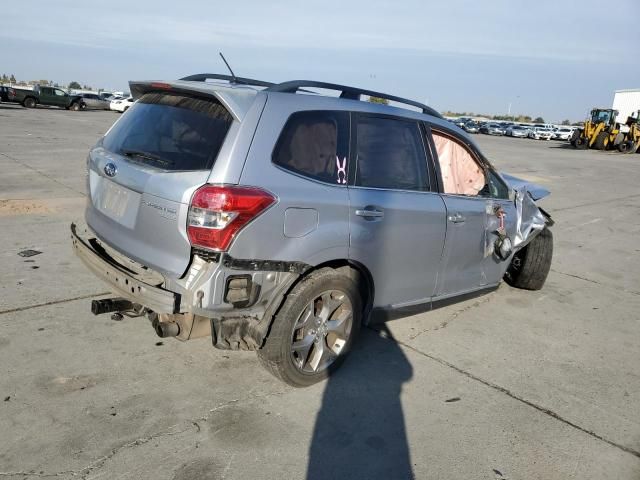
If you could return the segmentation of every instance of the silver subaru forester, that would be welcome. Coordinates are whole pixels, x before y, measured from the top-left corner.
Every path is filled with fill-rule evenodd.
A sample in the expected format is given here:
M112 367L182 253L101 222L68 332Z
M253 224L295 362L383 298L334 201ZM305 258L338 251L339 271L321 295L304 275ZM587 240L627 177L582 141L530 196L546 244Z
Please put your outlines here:
M92 313L148 318L159 336L186 340L210 335L214 347L230 350L256 350L263 365L284 382L298 387L312 384L328 376L346 357L362 324L424 311L496 288L504 277L513 287L541 289L550 268L552 253L551 217L534 202L550 193L542 188L495 171L471 138L430 108L410 100L356 88L310 81L293 81L279 84L215 74L200 74L169 82L130 82L134 102L90 151L88 160L86 224L71 224L73 248L84 264L109 285L116 297L92 301ZM389 104L363 101L374 96Z

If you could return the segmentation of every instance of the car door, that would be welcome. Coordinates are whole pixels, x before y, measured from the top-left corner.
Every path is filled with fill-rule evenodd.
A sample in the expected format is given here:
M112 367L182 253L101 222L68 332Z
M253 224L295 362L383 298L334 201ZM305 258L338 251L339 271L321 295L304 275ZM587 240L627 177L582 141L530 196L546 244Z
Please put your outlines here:
M83 95L83 100L86 105L88 109L94 109L98 108L98 104L97 95L88 94L84 94L86 95Z
M515 207L509 199L508 188L487 163L480 159L480 155L464 139L449 131L433 128L431 137L441 188L441 195L446 207L447 226L445 244L439 272L436 297L452 296L495 285L500 281L508 262L494 254L494 247L500 231L508 235L512 233L515 227Z
M39 93L38 91L40 103L46 105L57 105L55 97L53 93L54 88L44 87L39 87Z
M352 132L351 163L349 171L350 233L349 258L367 267L373 277L375 288L374 307L400 308L429 302L435 291L437 275L443 248L446 227L445 206L435 187L435 176L427 160L422 127L418 122L399 118L358 113L352 115Z
M68 96L63 90L57 89L51 89L52 91L52 103L60 107L64 107L68 106L67 104L68 100Z

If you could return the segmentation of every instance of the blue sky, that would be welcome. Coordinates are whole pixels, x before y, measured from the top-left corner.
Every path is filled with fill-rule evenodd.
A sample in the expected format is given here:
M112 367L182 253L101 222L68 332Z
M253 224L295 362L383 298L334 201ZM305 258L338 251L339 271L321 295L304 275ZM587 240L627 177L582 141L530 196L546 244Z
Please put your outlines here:
M592 106L610 106L615 89L640 88L640 68L635 47L640 39L640 0L617 0L615 11L601 1L537 0L343 1L326 0L322 2L266 1L221 2L204 0L176 2L150 0L95 2L22 0L5 5L0 23L0 73L14 74L20 79L50 79L63 84L73 80L104 88L125 89L129 79L172 79L196 72L226 72L216 52L222 50L238 75L274 81L303 78L350 84L416 99L441 110L505 113L510 102L514 113L541 115L547 120L582 119Z

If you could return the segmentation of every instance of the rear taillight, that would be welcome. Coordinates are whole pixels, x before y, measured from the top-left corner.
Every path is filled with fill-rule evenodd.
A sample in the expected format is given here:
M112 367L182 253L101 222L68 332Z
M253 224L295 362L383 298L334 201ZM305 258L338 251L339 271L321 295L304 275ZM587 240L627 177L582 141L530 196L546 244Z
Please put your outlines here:
M235 235L251 221L274 203L276 199L272 194L256 187L204 185L194 193L188 213L187 228L188 237L192 245L218 251L226 251Z

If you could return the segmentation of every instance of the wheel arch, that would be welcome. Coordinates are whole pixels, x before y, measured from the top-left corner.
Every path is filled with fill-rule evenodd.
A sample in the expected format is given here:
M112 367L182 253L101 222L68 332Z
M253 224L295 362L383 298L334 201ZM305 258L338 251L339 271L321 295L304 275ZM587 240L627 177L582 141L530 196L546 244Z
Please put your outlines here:
M375 286L372 274L366 266L359 262L346 259L338 259L329 261L312 268L315 270L327 267L342 271L353 279L357 284L362 296L363 304L363 323L367 323L372 310L375 296Z
M362 296L363 304L362 320L364 324L368 323L369 317L372 311L375 295L375 286L372 275L367 267L361 263L347 259L339 258L322 262L309 268L295 280L275 303L277 304L276 308L272 308L273 316L270 320L270 323L282 306L287 296L301 281L313 272L326 268L331 268L343 272L357 283L360 292Z
M31 99L35 102L36 106L39 102L39 99L34 95L28 95L26 96L25 96L22 102L23 106L29 99Z

